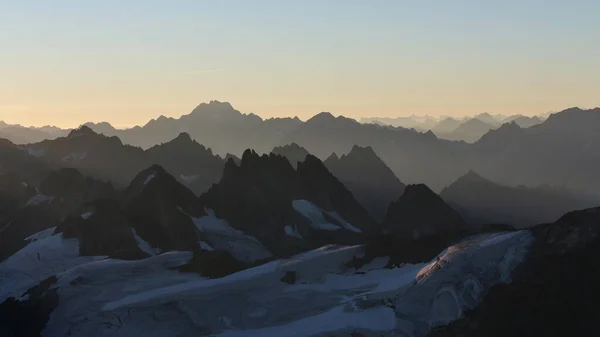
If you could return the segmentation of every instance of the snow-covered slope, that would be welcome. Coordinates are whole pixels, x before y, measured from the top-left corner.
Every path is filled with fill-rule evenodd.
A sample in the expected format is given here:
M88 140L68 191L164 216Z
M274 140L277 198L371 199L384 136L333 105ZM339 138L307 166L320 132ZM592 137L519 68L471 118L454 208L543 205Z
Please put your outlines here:
M106 259L99 261L89 258L56 270L57 281L54 285L58 295L58 306L53 312L42 336L189 336L347 336L354 332L367 336L377 336L401 333L411 336L424 336L432 326L456 319L467 309L475 305L490 286L499 282L508 282L510 273L523 259L532 240L530 232L488 234L471 237L447 249L429 263L407 264L397 268L384 268L388 258L378 258L360 267L349 267L349 263L365 255L364 246L327 246L285 259L274 261L217 279L207 279L196 274L177 271L174 267L187 263L193 254L182 252L166 253L135 261L125 261ZM14 269L14 258L35 256L41 244L53 247L58 245L67 246L59 255L77 259L76 242L66 244L59 233L31 243L12 258L0 264L0 271ZM21 273L32 272L39 267L38 263L22 264Z

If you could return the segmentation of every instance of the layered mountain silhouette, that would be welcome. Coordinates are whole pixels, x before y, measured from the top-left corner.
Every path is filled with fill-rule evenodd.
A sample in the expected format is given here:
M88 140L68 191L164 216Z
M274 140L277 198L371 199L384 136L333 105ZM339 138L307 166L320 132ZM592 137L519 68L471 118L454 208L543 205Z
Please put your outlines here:
M544 123L521 129L516 123L505 124L496 130L491 131L474 144L468 157L472 168L482 175L496 182L509 185L518 185L533 186L547 184L565 187L577 191L583 191L596 195L600 184L595 172L600 164L600 158L597 154L600 137L594 129L600 125L600 108L586 110L572 108L551 115Z
M286 157L294 167L298 167L297 166L299 162L303 162L310 153L307 150L295 143L292 143L287 145L275 147L271 152L271 153L282 156Z
M457 211L443 201L444 200L425 185L424 184L406 186L404 193L395 201L390 206L383 222L383 232L405 238L410 238L415 239L441 233L457 232L470 228Z
M181 133L174 139L166 143L154 146L145 151L149 161L164 168L181 182L198 195L206 191L215 183L219 181L225 164L225 160L213 154L211 150L191 139L190 135L186 133Z
M80 215L87 209L86 204L100 198L117 198L117 193L109 183L104 183L82 175L75 169L63 169L58 171L50 171L46 178L37 187L31 182L27 182L18 178L16 174L11 174L0 176L0 218L0 259L17 251L28 243L27 238L37 233L48 229L57 225L67 218Z
M545 223L553 221L568 211L586 208L600 203L600 200L589 199L572 193L567 190L547 187L530 188L522 186L514 188L497 184L482 177L474 171L470 171L441 192L440 196L445 200L459 209L467 220L474 224L483 224L500 223L513 225L518 227L529 226L540 223Z
M100 334L109 330L140 331L164 328L184 334L210 334L256 328L259 334L279 334L280 320L295 333L312 316L338 332L340 320L368 322L369 329L344 333L381 332L410 328L418 335L512 335L515 330L534 336L547 318L538 311L579 326L593 320L597 283L595 262L598 258L599 209L570 212L557 221L517 231L509 226L480 226L486 224L532 225L561 208L580 207L563 189L510 187L491 182L471 170L438 195L425 184L402 184L374 146L358 145L377 134L377 145L402 159L411 158L406 167L427 169L430 174L447 170L440 158L418 150L434 150L441 156L456 155L464 166L479 158L492 159L501 152L508 161L525 141L569 136L577 139L554 151L565 151L587 139L589 147L581 150L587 156L595 147L593 129L594 115L574 110L578 123L563 115L526 129L512 122L487 135L473 145L440 140L434 135L399 128L359 124L353 120L324 113L300 125L284 137L299 139L321 153L314 139L328 140L324 147L342 148L354 141L345 154L333 155L323 162L299 142L276 148L269 155L246 149L239 159L232 155L222 159L185 132L147 150L123 144L117 137L98 134L86 126L71 131L69 136L24 146L4 140L0 142L2 171L0 187L0 330L19 335L24 331L36 335L75 330ZM264 308L264 299L282 306ZM591 168L593 159L577 162ZM555 163L541 153L529 154ZM510 140L498 135L515 135ZM203 183L193 192L196 181ZM411 150L409 144L423 145Z
M528 116L518 115L514 115L506 118L502 120L502 123L509 123L514 121L514 122L522 128L526 128L539 124L543 122L543 119L538 116Z
M373 124L377 124L385 126L392 126L397 127L410 128L415 129L421 131L425 131L431 129L439 124L436 119L432 117L428 116L419 116L411 115L413 116L391 118L381 117L363 118L359 121L362 123Z
M384 217L390 203L403 194L405 186L394 174L388 166L380 159L372 148L368 146L366 147L354 146L349 153L338 157L335 153L328 157L324 162L329 171L339 179L352 193L356 199L376 220L381 221Z
M110 137L98 134L85 125L71 131L68 136L27 145L26 150L32 155L56 167L66 167L79 169L84 175L89 175L105 181L111 181L115 184L121 186L125 185L143 168L149 166L142 149L128 145L124 145L119 138L114 136Z
M106 181L110 181L118 187L124 187L133 179L138 172L154 164L162 165L181 182L198 194L205 192L211 185L219 180L224 166L225 160L213 154L211 150L206 148L195 141L186 133L182 133L168 142L157 145L147 150L123 144L118 137L98 134L86 125L71 131L68 136L27 145L24 148L30 156L26 159L40 161L53 168L76 168L84 174ZM42 165L34 165L39 169Z
M284 254L328 243L350 242L361 233L367 233L374 230L374 221L353 197L351 193L326 168L321 161L310 154L295 169L285 157L273 154L262 156L251 150L246 150L238 167L231 159L226 164L222 180L200 198L201 202L213 215L216 221L225 221L232 227L256 238L275 254Z
M108 143L113 133L122 139L124 144L132 144L148 148L161 143L167 143L184 132L215 154L225 156L228 152L238 157L246 148L253 148L259 153L270 152L274 147L295 143L323 160L333 153L341 155L350 151L354 145L371 147L396 175L406 183L425 183L437 192L452 182L471 168L499 184L533 186L549 184L589 193L596 193L600 187L600 181L595 173L600 162L596 153L598 119L598 109L586 110L572 108L553 114L540 124L521 129L516 122L520 117L485 134L473 144L449 141L436 137L433 132L419 132L403 128L359 123L352 119L321 113L305 122L288 118L264 120L254 114L243 114L227 103L213 101L199 106L190 113L178 119L163 117L151 121L142 127L118 130L103 123L89 125L107 134L103 142ZM107 164L89 162L89 168L82 164L65 166L64 161L91 161L83 157L84 145L65 146L65 137L24 146L31 155L41 158L46 146L64 150L52 150L44 160L60 167L76 167L84 173L106 180L111 178L117 170L122 178L114 184L124 185L140 170L154 163L140 159L145 164L117 169L109 167L94 171L90 168ZM189 186L198 194L216 178L208 178L200 187ZM126 157L136 157L143 150L131 148ZM173 172L177 179L182 175L193 180L196 175ZM498 116L477 115L479 119L490 118L497 120Z
M54 139L58 137L64 136L70 131L51 126L37 127L25 127L17 124L17 125L8 124L0 121L0 138L7 139L16 144L23 144L39 142L48 139Z
M453 131L457 129L463 122L464 124L464 120L450 117L448 117L443 119L439 122L433 127L430 129L437 135L442 135L449 134Z
M471 168L497 182L508 185L536 186L542 184L560 185L578 191L593 193L599 189L600 181L592 176L598 162L593 150L596 139L592 130L598 127L598 121L592 116L597 115L598 110L569 109L553 114L543 122L526 128L530 124L522 123L524 128L519 127L518 121L524 121L523 116L502 117L480 114L476 118L496 121L496 125L512 119L509 123L490 131L473 144L454 142L437 138L432 132L419 132L398 127L359 123L349 118L335 117L327 113L319 114L305 122L295 119L285 118L264 120L254 114L244 114L236 110L228 103L213 101L200 105L189 114L177 119L161 117L151 121L141 127L119 130L105 123L87 124L108 136L117 136L126 144L149 148L155 145L171 141L181 133L186 132L201 145L224 157L229 153L239 157L246 148L253 148L259 153L270 152L274 147L295 143L324 160L332 153L341 155L350 151L354 145L371 146L397 176L407 183L425 183L437 192L452 183L459 176ZM137 172L154 163L146 162L143 166L137 167L122 181L123 185ZM27 149L39 155L35 150L43 143L27 145ZM196 194L203 189L193 187ZM538 122L532 117L532 123Z
M478 118L474 118L468 120L461 123L454 129L449 132L439 132L435 134L441 138L450 140L465 141L469 143L472 143L478 140L484 135L490 131L496 128L495 124L490 124L481 120Z
M268 151L278 144L282 134L288 133L302 123L298 118L276 118L264 120L255 114L243 114L226 102L213 101L198 105L192 112L177 119L162 116L149 122L143 126L124 130L118 130L109 125L102 123L89 125L110 136L115 135L122 139L124 143L145 148L149 148L154 145L170 141L182 132L186 132L194 139L219 154L233 153L238 155L248 148L253 148L261 152Z

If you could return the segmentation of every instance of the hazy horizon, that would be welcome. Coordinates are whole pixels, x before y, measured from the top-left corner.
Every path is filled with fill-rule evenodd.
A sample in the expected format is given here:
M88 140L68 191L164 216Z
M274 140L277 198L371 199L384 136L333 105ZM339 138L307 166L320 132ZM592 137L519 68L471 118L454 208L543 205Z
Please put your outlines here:
M417 114L393 115L387 116L374 115L370 116L349 116L329 111L319 111L304 117L294 115L286 116L270 116L266 117L259 113L244 111L231 102L212 100L222 103L229 103L236 110L245 115L252 114L257 115L265 120L273 118L298 118L304 122L320 113L329 113L336 117L342 116L354 119L359 122L364 119L379 119L388 118L393 119L397 118L420 117L429 117L439 121L449 117L459 120L465 120L470 118L474 118L478 115L488 113L495 117L500 116L509 117L514 115L502 114L494 114L486 111L467 115L456 116L441 114L436 115L434 114L421 115ZM101 120L84 120L71 124L44 123L32 124L25 124L14 121L9 118L5 119L0 117L0 122L3 122L9 125L18 125L35 128L52 126L64 129L69 129L76 128L86 123L102 123L106 122L117 129L128 129L138 126L142 127L150 121L158 118L162 116L178 119L182 116L189 114L199 105L209 103L210 101L202 102L179 114L161 114L153 116L148 116L148 118L135 124L123 125L114 123L113 121L107 119ZM572 107L566 107L544 113L536 114L515 114L531 117L537 116L545 118L550 114L562 111ZM587 107L579 107L577 108L588 109ZM4 115L0 111L0 116ZM597 107L588 107L591 109Z
M574 106L589 108L600 106L600 68L596 66L600 51L596 43L600 30L595 14L600 11L600 3L589 1L558 2L538 1L510 1L492 5L464 1L432 6L424 3L342 1L262 2L224 1L216 3L200 1L179 1L175 4L156 1L106 1L93 4L67 0L48 3L1 3L0 30L11 33L1 37L2 55L0 65L0 119L14 124L73 127L87 121L108 121L119 127L137 126L161 115L177 117L188 112L199 103L212 100L227 101L243 113L255 113L264 118L297 116L304 120L321 111L354 118L420 115L467 116L481 113L537 115Z

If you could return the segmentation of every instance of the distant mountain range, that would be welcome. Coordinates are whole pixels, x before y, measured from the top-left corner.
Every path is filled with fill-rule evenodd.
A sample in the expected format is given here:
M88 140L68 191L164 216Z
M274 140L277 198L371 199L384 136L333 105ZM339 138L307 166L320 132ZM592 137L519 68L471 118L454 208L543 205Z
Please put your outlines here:
M600 164L596 149L598 121L594 116L600 109L584 110L574 108L555 113L541 123L525 128L518 126L517 121L537 122L542 119L513 116L503 118L512 122L499 125L481 136L487 126L482 124L501 117L484 114L476 116L477 120L464 121L453 130L478 140L472 144L439 139L432 131L423 132L397 127L358 123L352 119L321 113L304 122L296 118L277 118L264 120L254 114L243 114L227 103L213 101L200 105L189 114L178 119L161 117L141 127L118 130L105 123L86 125L110 138L115 135L125 144L147 148L170 142L182 132L223 159L228 154L239 156L250 147L258 153L269 153L276 147L294 143L323 160L335 153L339 156L349 152L356 145L363 147L370 146L401 181L408 184L425 183L435 191L440 191L469 169L473 169L492 180L508 186L522 185L531 186L546 184L565 187L577 191L596 193L600 188L600 180L595 173ZM206 190L218 177L219 173L209 174L206 181L197 181L198 187L193 187L196 193ZM180 180L194 180L197 173L180 171L173 174ZM65 152L53 161L77 159L64 156L82 154L84 150ZM46 146L44 142L26 145L27 150L35 153ZM128 179L143 167L138 164L125 175ZM128 149L132 156L138 156L143 150ZM214 160L214 169L207 169L217 173L221 164ZM445 119L446 127L450 128L454 122ZM151 164L156 159L144 162Z
M181 130L177 119L159 119L148 130L118 131L139 141L165 139L147 148L124 144L118 136L100 134L85 125L59 138L23 145L0 139L0 331L10 336L131 334L260 336L383 335L409 333L414 336L507 335L526 327L524 335L535 335L545 318L539 311L575 322L587 313L593 317L598 276L600 209L594 208L561 214L599 201L586 193L560 187L523 187L498 180L545 182L593 191L600 183L593 170L599 166L597 125L600 110L569 109L525 130L512 121L488 133L474 144L441 140L432 133L363 123L324 112L303 123L294 119L266 120L230 111L223 103L212 103L207 116L187 117L187 129ZM426 184L410 183L420 178L439 185L451 181L439 195ZM198 120L206 121L204 136L192 131ZM200 137L210 143L225 140L218 155ZM255 144L266 153L247 148L240 154L234 149ZM222 131L238 131L224 137Z
M547 118L547 114L536 116L513 115L509 116L499 115L492 115L488 113L482 113L474 116L458 118L452 117L445 117L437 118L429 116L415 116L391 118L376 117L359 119L361 123L367 123L407 128L412 128L419 131L425 131L430 130L434 131L437 135L442 136L451 132L461 124L471 120L478 120L492 127L496 127L502 124L514 121L520 126L526 128L541 123ZM457 138L455 135L456 140L468 140Z
M526 227L532 224L547 223L557 220L560 216L571 210L584 209L600 204L600 199L573 193L567 190L545 186L537 187L527 187L523 186L515 187L503 186L492 182L482 177L472 170L447 187L439 194L444 200L461 212L464 218L473 225L494 224L508 224L518 227Z

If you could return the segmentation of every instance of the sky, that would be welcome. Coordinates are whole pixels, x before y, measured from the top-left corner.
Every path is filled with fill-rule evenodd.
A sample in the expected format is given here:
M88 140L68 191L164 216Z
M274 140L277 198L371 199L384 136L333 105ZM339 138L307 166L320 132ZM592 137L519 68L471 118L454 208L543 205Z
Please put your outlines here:
M87 121L108 121L120 127L142 124L160 115L177 117L190 112L199 103L212 100L227 101L240 111L265 117L294 116L306 119L323 110L355 118L381 116L433 115L465 116L486 112L494 114L541 114L574 106L589 108L600 106L600 1L511 0L503 1L305 0L301 1L259 0L171 0L114 0L92 1L68 0L0 0L0 120L27 125L53 125L72 127Z

